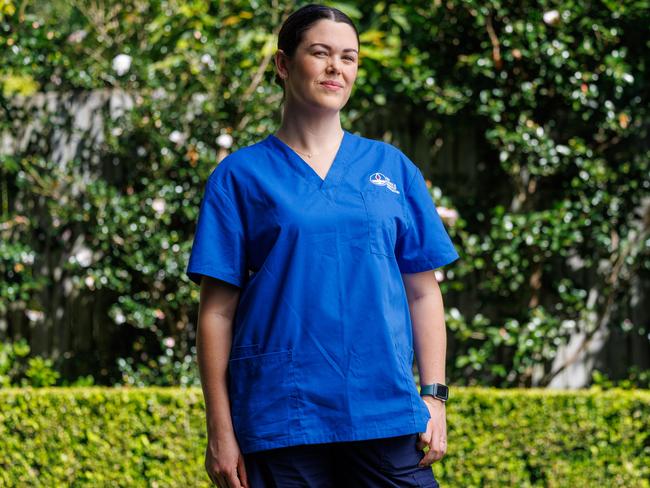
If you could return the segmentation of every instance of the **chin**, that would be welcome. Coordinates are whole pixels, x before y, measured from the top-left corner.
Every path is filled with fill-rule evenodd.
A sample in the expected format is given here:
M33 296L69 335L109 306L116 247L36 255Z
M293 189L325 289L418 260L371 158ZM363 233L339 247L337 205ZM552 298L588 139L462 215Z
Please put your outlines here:
M318 98L312 100L312 105L321 109L326 110L338 110L342 109L345 104L341 99L332 99L328 100L326 99Z
M318 97L322 105L328 106L332 108L337 107L342 108L347 102L349 98L349 94L335 94L337 95L322 96Z

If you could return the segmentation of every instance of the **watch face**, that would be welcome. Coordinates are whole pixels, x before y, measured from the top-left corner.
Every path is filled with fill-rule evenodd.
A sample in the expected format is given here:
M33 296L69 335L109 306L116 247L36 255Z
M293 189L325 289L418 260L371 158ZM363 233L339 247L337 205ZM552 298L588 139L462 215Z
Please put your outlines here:
M446 399L448 398L449 387L448 389L448 387L444 385L438 384L437 387L436 396Z

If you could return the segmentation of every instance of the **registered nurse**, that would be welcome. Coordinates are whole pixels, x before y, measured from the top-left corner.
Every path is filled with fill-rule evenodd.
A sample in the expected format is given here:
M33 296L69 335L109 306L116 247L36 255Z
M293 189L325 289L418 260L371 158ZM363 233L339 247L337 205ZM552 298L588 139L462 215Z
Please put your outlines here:
M187 270L188 278L201 285L197 353L206 407L208 441L204 465L212 481L220 487L356 487L438 487L431 465L446 454L445 369L446 337L442 297L434 270L459 258L438 214L419 168L395 146L348 132L341 127L340 112L348 100L357 75L360 48L357 30L351 20L336 8L308 5L292 13L281 27L275 59L276 75L284 90L282 121L277 132L230 154L217 165L206 182ZM419 392L411 370L416 359L422 387Z

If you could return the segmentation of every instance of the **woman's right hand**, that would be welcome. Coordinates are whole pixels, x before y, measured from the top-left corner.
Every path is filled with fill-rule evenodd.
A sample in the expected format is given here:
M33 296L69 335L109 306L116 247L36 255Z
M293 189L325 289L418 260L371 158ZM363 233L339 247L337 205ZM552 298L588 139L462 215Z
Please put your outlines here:
M208 474L213 483L220 488L250 488L248 483L244 461L244 457L240 451L236 438L234 434L230 434L217 437L209 438L206 449L205 460L205 467Z

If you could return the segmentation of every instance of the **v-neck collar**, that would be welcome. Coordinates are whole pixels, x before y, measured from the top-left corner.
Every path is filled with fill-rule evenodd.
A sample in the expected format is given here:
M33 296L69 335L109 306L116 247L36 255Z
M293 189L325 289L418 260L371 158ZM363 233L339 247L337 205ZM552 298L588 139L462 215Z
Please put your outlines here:
M345 166L348 141L351 135L343 128L343 136L331 165L324 179L295 151L283 141L273 134L271 134L266 138L275 145L285 156L294 169L306 179L322 190L336 186L340 180L343 174L342 168Z

